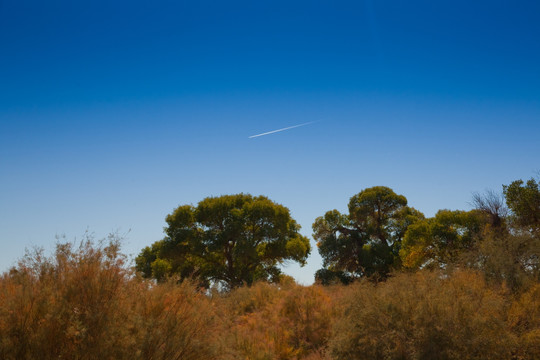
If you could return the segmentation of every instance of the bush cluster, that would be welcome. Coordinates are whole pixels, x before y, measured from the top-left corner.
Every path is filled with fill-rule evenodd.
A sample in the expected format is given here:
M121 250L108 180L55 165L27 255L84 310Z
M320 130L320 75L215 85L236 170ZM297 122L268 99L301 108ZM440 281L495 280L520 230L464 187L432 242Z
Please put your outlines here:
M278 283L259 282L250 287L241 287L228 292L200 288L198 283L173 278L160 282L141 278L127 266L116 239L98 243L87 240L76 246L71 243L58 244L53 257L47 257L40 251L28 254L18 264L0 277L0 359L13 359L286 359L540 359L540 287L536 281L516 292L508 290L506 286L486 280L486 275L470 269L451 272L427 271L393 274L386 282L357 281L353 285L301 286L286 276Z
M53 257L45 257L41 251L28 254L12 269L0 277L0 359L217 359L212 333L216 330L210 299L188 282L178 284L171 281L156 286L152 282L139 278L125 264L125 258L119 251L119 243L112 237L107 243L96 244L88 238L77 246L71 243L59 244Z

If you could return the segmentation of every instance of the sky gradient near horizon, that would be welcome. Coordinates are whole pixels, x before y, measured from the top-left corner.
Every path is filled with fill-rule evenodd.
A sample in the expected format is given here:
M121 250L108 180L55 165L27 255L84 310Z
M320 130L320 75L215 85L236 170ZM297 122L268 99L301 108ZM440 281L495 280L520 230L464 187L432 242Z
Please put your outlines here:
M501 184L537 176L540 166L540 1L522 1L258 1L53 1L0 0L0 254L0 272L5 270L24 254L25 247L40 246L52 251L56 234L78 239L88 229L99 238L114 230L126 235L124 251L132 255L163 237L164 217L180 204L196 203L205 197L242 192L265 196L288 207L308 237L315 218L334 208L345 212L349 198L368 186L385 185L406 196L410 205L432 217L438 209L468 209L472 191L501 190ZM307 285L322 262L312 241L313 251L306 267L288 266L285 271ZM250 136L305 123L311 124L256 138Z

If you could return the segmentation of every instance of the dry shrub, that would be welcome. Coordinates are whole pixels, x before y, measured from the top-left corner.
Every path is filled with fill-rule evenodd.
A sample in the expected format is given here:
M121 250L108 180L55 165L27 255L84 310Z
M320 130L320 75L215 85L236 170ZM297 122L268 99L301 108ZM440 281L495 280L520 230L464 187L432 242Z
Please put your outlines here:
M231 320L229 324L231 333L230 348L235 350L230 358L263 359L324 359L323 354L330 332L334 313L331 300L323 288L316 286L306 287L295 285L289 285L282 287L264 283L259 283L249 288L243 288L235 290L225 300Z
M180 284L174 279L170 279L168 282L150 286L145 282L139 282L136 289L139 295L134 293L132 320L133 337L137 348L137 356L142 359L180 359L184 360L211 359L217 358L217 348L219 344L216 340L215 316L213 306L207 296L198 291L191 282L185 281Z
M292 289L284 296L281 304L280 315L284 320L287 328L295 335L289 340L295 348L301 349L302 355L321 348L325 345L330 334L332 313L332 308L330 299L320 286L311 286L309 287L299 287L296 289Z
M351 287L343 317L337 321L330 344L331 353L337 359L496 359L510 358L513 347L512 337L505 327L505 300L503 296L487 287L482 276L471 272L458 272L448 279L436 273L420 272L416 274L401 274L384 283L376 285L364 282Z
M191 281L180 283L174 279L157 284L140 278L127 267L116 238L112 237L107 241L97 244L88 238L78 246L68 243L58 245L54 256L46 258L40 250L29 254L14 268L0 277L0 359L181 359L185 360L238 359L303 359L307 360L354 359L540 359L540 287L537 283L521 294L506 293L484 281L485 277L472 271L460 271L447 275L422 271L415 274L399 274L382 283L363 282L349 286L298 286L289 278L279 284L258 283L251 287L243 287L226 294L201 292Z
M20 263L7 274L2 275L1 294L3 305L0 315L0 327L2 334L1 352L4 358L30 359L41 358L90 358L90 353L103 358L119 357L118 351L122 347L126 329L115 324L123 321L126 311L122 306L121 289L128 274L123 265L123 259L118 252L118 244L112 241L106 247L93 247L91 241L83 241L77 249L70 243L58 245L54 258L46 258L40 250L27 254Z
M540 239L525 232L521 233L517 232L513 234L496 232L488 226L484 232L476 250L462 254L462 259L465 265L472 268L476 268L482 272L490 283L497 284L503 284L517 294L525 290L540 280Z
M279 286L275 284L264 282L259 282L250 287L243 287L237 288L220 299L225 305L230 313L234 317L240 317L254 313L264 311L267 307L271 306L278 301L282 293Z
M259 360L274 359L276 353L287 353L288 349L280 345L282 342L280 334L275 332L276 323L280 320L273 311L280 296L280 289L274 284L259 282L250 287L238 288L219 300L223 306L222 310L229 336L227 343L228 352L222 357L226 359L234 359L241 358Z
M509 323L512 328L513 332L517 335L519 344L517 354L519 359L540 359L540 284L537 283L526 292L522 294L520 298L512 304L509 314Z
M97 244L90 238L85 239L78 247L69 243L59 244L53 257L47 259L40 250L29 254L8 273L3 274L0 280L0 359L138 359L164 358L171 359L212 359L211 346L204 346L204 332L212 327L211 305L203 295L197 294L196 289L188 283L175 287L171 285L155 286L136 277L124 264L124 256L119 253L119 241L113 236L108 241Z

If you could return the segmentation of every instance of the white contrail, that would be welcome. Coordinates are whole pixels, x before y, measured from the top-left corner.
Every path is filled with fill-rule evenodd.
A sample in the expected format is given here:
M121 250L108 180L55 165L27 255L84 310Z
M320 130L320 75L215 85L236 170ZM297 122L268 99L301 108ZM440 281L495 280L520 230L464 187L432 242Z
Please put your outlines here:
M309 122L301 124L288 127L280 129L267 132L255 135L250 136L247 138L253 138L271 134L287 130L303 126L311 124L315 122L316 121L311 121L313 122Z

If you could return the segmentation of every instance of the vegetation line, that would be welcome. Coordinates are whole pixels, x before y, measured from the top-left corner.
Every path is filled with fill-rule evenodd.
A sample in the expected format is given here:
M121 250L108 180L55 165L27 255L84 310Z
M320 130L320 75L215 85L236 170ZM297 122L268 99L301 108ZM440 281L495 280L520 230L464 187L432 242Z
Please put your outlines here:
M316 277L316 285L298 286L291 277L281 274L277 265L286 259L303 263L311 250L308 239L298 233L299 227L286 208L263 196L243 194L206 198L196 205L182 205L166 218L165 238L142 250L133 269L120 250L121 240L115 235L98 242L89 235L79 243L58 243L52 257L39 250L27 253L16 266L0 276L0 359L312 359L540 359L540 182L533 180L515 181L504 187L501 197L494 192L473 195L473 211L441 210L431 219L409 206L405 197L384 186L368 188L350 198L347 215L332 209L315 220L312 233L324 262Z

